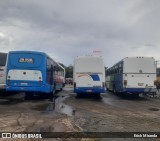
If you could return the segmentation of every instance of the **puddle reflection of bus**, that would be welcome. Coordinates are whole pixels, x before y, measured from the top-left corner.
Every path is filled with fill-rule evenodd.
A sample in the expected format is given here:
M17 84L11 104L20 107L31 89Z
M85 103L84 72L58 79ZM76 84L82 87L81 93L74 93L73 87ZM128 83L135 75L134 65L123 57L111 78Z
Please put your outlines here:
M63 88L64 84L65 69L59 64L46 54L41 52L31 51L10 51L8 55L7 75L6 82L7 87L6 88L7 91L18 91L25 92L26 94L26 98L30 98L35 94L50 95L52 98L55 93L56 90L60 90Z
M5 90L6 88L6 71L7 57L7 53L0 53L0 90Z
M144 93L151 94L156 92L156 66L155 61L153 57L126 57L111 67L106 70L106 79L107 89L114 92L115 93L122 93L133 94L137 96L141 93Z

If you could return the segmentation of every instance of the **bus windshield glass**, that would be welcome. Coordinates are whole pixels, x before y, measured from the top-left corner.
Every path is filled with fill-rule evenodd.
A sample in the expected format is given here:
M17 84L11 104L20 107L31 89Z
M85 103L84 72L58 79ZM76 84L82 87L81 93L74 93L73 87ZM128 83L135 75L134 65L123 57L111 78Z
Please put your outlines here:
M126 58L124 61L124 73L156 73L156 66L153 58Z
M0 53L0 66L5 66L7 57L7 54L5 53Z

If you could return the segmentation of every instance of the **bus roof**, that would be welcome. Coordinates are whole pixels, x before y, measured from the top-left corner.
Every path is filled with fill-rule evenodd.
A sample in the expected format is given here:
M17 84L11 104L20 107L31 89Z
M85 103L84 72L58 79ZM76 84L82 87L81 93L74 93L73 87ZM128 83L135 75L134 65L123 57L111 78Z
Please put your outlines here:
M103 71L104 67L104 65L102 57L92 56L80 56L76 58L75 57L74 64L74 69L78 72L99 72Z
M39 54L44 55L51 59L54 63L59 64L54 60L47 54L43 52L35 51L28 51L25 50L21 51L10 51L9 54L19 53L23 53L21 54L26 53L33 54L31 53L35 54Z
M87 58L103 58L100 56L91 55L87 55L85 56L78 56L74 59Z
M143 57L126 57L123 59L122 60L130 59L139 58L144 58L145 60L145 58L149 59L150 58L154 59L154 57L145 57L141 56Z
M154 57L126 57L120 60L120 61L116 63L112 66L108 68L108 69L124 61L129 59L133 59L138 58L136 59L141 58L146 58L150 59L148 58L154 59Z
M9 53L34 53L39 54L48 55L46 53L37 51L9 51Z

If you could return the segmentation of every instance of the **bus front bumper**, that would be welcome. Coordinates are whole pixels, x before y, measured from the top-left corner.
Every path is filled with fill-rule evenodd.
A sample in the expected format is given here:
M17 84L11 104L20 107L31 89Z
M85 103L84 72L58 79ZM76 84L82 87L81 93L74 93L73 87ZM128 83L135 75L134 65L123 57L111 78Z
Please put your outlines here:
M8 86L6 87L6 91L15 91L28 92L41 92L50 93L50 89L52 89L48 86L46 85L42 85L38 87L18 87Z
M124 92L133 93L151 93L156 92L157 89L155 88L124 88Z
M77 87L79 88L74 88L74 93L105 93L105 89L101 87L99 88L85 87Z

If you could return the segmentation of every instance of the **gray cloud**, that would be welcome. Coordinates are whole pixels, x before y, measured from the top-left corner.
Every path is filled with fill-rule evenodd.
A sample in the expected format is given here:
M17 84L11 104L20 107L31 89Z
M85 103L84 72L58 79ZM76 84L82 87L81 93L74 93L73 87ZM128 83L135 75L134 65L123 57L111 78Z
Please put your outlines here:
M159 55L160 47L159 49L160 39L159 41L160 33L160 27L159 29L160 21L159 17L160 9L159 11L160 4L159 0L150 1L150 0L108 0L44 0L46 1L40 0L7 0L3 1L0 1L0 33L5 35L5 38L0 36L0 45L1 43L0 51L21 50L32 50L43 51L49 54L52 58L67 65L72 64L74 57L81 55L92 54L94 49L102 51L101 55L103 56L106 66L110 66L123 58L127 56L153 56L158 60L160 59Z

